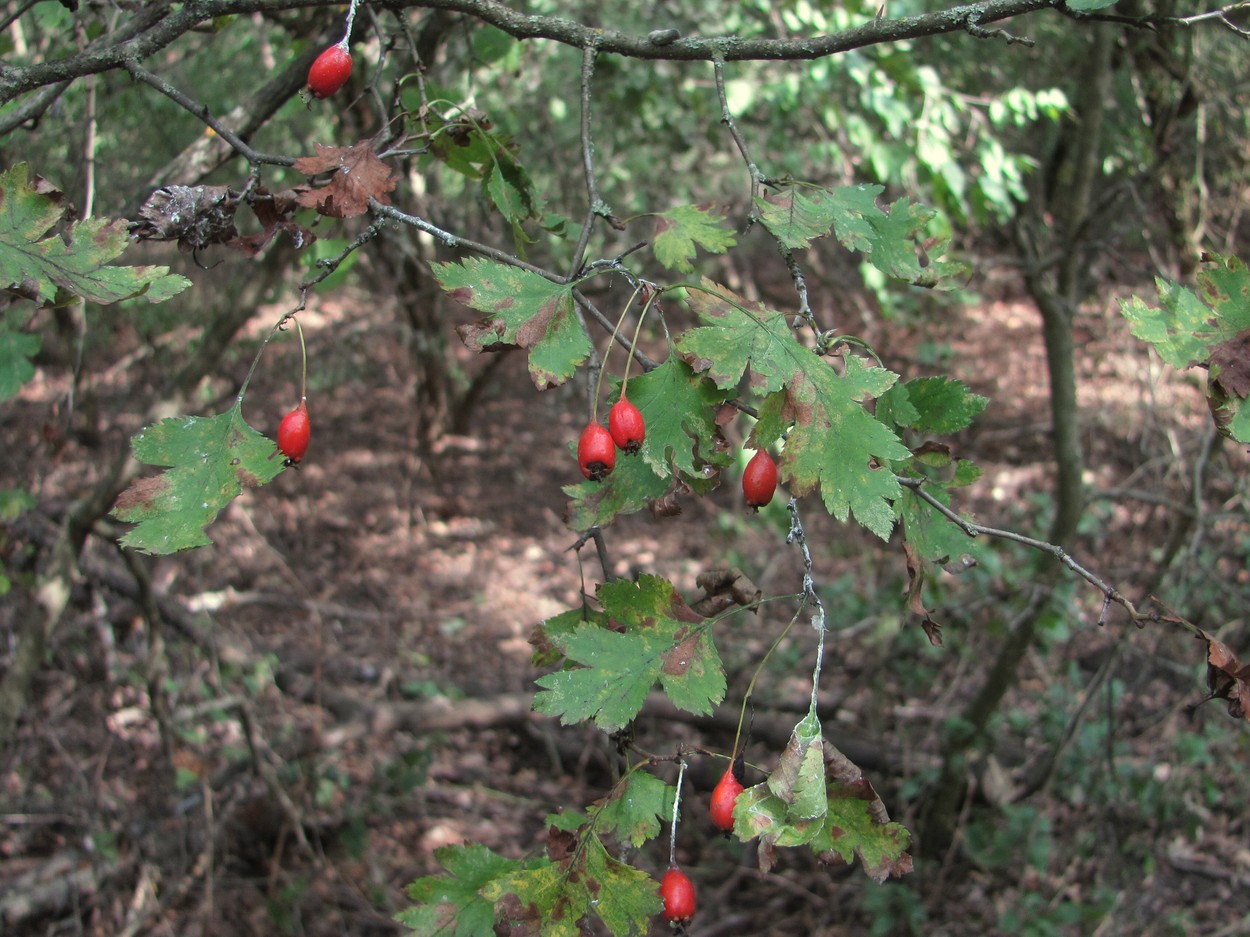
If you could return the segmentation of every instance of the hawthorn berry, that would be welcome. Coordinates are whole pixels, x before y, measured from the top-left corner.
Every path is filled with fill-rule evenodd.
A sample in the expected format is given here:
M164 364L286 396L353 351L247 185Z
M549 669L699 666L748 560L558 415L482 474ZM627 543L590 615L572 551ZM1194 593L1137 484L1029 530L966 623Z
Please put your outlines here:
M307 85L313 96L319 99L332 95L342 88L349 78L352 70L352 58L346 42L344 41L328 47L318 56L309 69Z
M771 457L764 449L759 449L747 464L742 481L744 497L748 506L757 510L771 501L775 492L778 476L776 464Z
M306 400L301 400L300 404L283 417L278 428L277 439L278 448L292 464L298 464L306 453L310 438L310 423Z
M645 437L645 421L637 407L623 395L609 410L608 427L616 446L630 455L638 452Z
M744 789L743 785L736 776L731 765L712 791L710 803L710 814L713 824L722 831L731 832L734 827L734 819L733 812L738 796Z
M663 904L663 917L670 922L685 922L692 918L696 909L695 891L691 880L678 868L670 867L665 873L661 881L660 891Z
M577 454L579 467L584 476L593 481L600 481L612 472L615 465L616 453L614 441L609 431L601 423L589 422L583 431L579 439Z

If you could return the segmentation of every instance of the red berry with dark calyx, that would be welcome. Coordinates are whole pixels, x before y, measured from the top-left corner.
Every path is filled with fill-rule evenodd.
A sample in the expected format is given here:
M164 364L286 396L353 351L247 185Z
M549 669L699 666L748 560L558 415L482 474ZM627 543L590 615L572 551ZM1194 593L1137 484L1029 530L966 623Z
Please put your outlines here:
M692 882L679 868L671 867L665 873L661 882L660 891L663 904L663 915L666 921L675 923L689 921L693 916L696 909L695 891Z
M768 504L774 496L778 476L776 464L765 450L759 449L747 464L742 481L744 497L747 505L755 510Z
M300 404L284 416L280 423L277 436L278 448L292 464L298 464L306 453L310 438L310 422L306 401L301 400Z
M320 99L332 95L342 88L351 75L352 65L352 57L345 42L341 42L329 47L320 54L311 66L308 74L307 85L313 96Z
M602 424L592 422L587 424L579 439L577 454L579 467L584 476L593 481L600 481L610 474L615 466L616 448L611 434Z
M623 395L610 409L608 421L609 431L617 447L629 454L638 452L645 437L645 422L640 410Z
M733 811L738 797L744 789L743 785L735 775L732 765L725 773L713 790L710 802L710 814L713 824L722 831L732 832L734 825Z

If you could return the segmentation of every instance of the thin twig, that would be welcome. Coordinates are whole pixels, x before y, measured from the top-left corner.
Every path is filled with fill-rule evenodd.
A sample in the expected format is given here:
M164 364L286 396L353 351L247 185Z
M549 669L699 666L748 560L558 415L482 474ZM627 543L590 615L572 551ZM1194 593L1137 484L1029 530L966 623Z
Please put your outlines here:
M294 157L261 153L250 146L211 114L207 106L193 99L132 59L128 59L122 64L132 76L154 88L202 121L253 165L264 164L292 167L296 161Z
M1106 599L1124 608L1134 623L1140 625L1144 622L1156 620L1157 615L1139 611L1133 602L1104 580L1072 558L1061 546L1013 531L985 526L968 520L944 504L925 489L923 480L899 476L897 480L899 484L912 490L915 495L962 530L969 537L985 536L1017 543L1051 556L1062 565L1098 589Z

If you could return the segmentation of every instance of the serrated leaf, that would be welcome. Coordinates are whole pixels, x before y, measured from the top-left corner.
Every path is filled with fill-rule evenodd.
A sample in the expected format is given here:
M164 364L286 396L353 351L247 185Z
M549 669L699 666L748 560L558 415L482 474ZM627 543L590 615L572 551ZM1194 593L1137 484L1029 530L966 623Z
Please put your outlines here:
M753 388L762 393L779 389L800 359L812 354L795 340L784 314L738 297L726 288L705 280L700 290L689 290L688 304L706 325L687 330L676 342L676 348L694 371L706 373L719 389L735 390L749 370Z
M889 372L865 366L852 356L846 359L846 374L839 375L821 359L811 354L811 363L792 376L784 392L771 395L761 408L761 414L776 407L784 420L794 421L779 463L779 475L794 496L801 497L819 488L826 511L843 522L852 514L857 522L883 539L888 539L894 523L893 503L902 491L888 464L911 454L892 432L864 409L860 401L884 390L883 380L896 377Z
M657 260L668 269L686 273L692 272L694 268L691 262L700 247L711 253L724 253L736 244L735 235L726 223L724 210L710 203L681 206L656 215L656 235L653 242L653 251Z
M918 557L930 562L943 563L953 557L968 555L975 561L982 553L983 545L966 534L956 525L941 515L931 506L922 500L910 489L906 489L898 503L899 516L904 525L904 535ZM949 507L949 494L937 483L929 487L930 494Z
M596 836L589 835L567 860L515 872L487 885L482 891L485 896L497 902L507 894L514 894L526 911L526 922L542 921L538 932L543 937L579 937L583 933L580 922L593 914L600 919L614 937L646 933L652 916L661 909L657 884L649 875L610 856Z
M481 897L480 892L490 884L524 869L541 865L541 859L526 863L501 857L479 843L465 846L446 846L435 850L434 857L449 874L428 876L416 880L409 885L407 891L409 898L418 904L396 915L395 919L419 937L493 937L496 914L493 901Z
M859 859L866 874L878 883L911 872L912 865L907 850L910 844L910 832L902 824L892 821L882 824L874 818L869 803L852 791L841 789L835 783L830 792L829 809L818 835L808 842L816 853L834 852L845 864Z
M121 255L129 244L126 221L94 218L67 225L60 233L53 230L64 218L61 195L40 179L32 184L26 163L20 163L0 175L0 286L11 288L44 304L55 300L58 288L93 302L110 303L141 295L150 302L160 302L192 285L188 279L172 274L163 266L113 266L109 263Z
M965 429L988 406L989 398L972 393L961 381L942 376L917 378L894 386L880 399L877 415L881 416L881 404L888 404L894 412L893 417L897 424L924 433L950 435ZM907 411L900 411L896 397L906 399Z
M666 493L670 486L670 477L658 475L650 463L640 456L632 457L618 456L614 471L600 482L588 481L567 485L561 488L570 499L566 520L571 530L586 531L595 526L606 526L619 515L637 512Z
M642 412L646 427L646 437L640 454L658 476L669 479L674 468L689 475L701 475L707 465L722 466L729 460L726 447L716 445L723 438L716 422L716 410L731 394L716 387L706 376L695 373L687 363L671 355L655 369L630 379L627 388L628 399Z
M1120 306L1135 336L1153 345L1165 362L1179 370L1201 364L1208 372L1208 402L1218 427L1243 442L1250 441L1250 417L1244 416L1246 398L1250 395L1250 272L1239 259L1211 255L1212 266L1197 275L1201 296L1177 284L1160 279L1155 281L1161 305L1155 307L1134 296Z
M887 275L920 285L934 287L964 271L963 265L933 260L931 254L941 254L946 246L944 242L933 245L931 250L921 246L925 239L925 229L935 213L901 197L887 211L878 206L876 200L883 190L879 185L861 185L829 189L790 186L756 199L761 222L786 248L795 249L807 247L811 240L832 233L848 249L862 253L869 262Z
M538 712L559 717L564 724L590 720L608 733L622 728L640 712L650 688L658 681L675 706L697 714L708 715L715 704L723 700L726 686L723 668L708 629L666 579L644 575L636 581L617 581L599 586L598 597L606 616L625 630L618 631L587 624L555 640L570 662L582 665L543 676L535 682L542 688L535 698L534 709Z
M689 303L706 325L685 332L675 346L696 371L706 372L720 388L736 388L748 373L752 388L769 395L759 409L757 445L769 444L785 424L792 424L778 472L792 494L800 497L819 488L825 508L841 521L853 514L857 522L886 539L895 521L892 503L901 491L888 463L911 455L894 433L865 410L862 401L882 395L898 378L892 372L863 364L856 357L845 357L845 373L839 375L827 361L799 343L786 324L784 315L738 298L726 288L705 282L703 290L691 292Z
M19 331L11 327L8 321L0 319L0 403L15 396L23 384L32 379L35 374L33 359L40 349L41 341L38 335Z
M661 831L661 822L671 817L675 788L646 771L634 771L612 796L591 811L596 819L596 828L638 848L648 841L657 837Z
M475 324L461 326L456 329L467 346L479 351L513 345L529 350L529 373L540 390L569 380L591 352L590 340L575 313L572 285L555 283L535 273L481 258L469 258L459 263L437 263L432 268L440 286L454 299L489 315Z
M1152 306L1135 296L1121 302L1121 312L1129 322L1131 333L1136 337L1152 345L1163 360L1172 367L1182 370L1204 361L1209 354L1210 346L1217 340L1212 311L1190 290L1177 284L1158 278L1156 284L1161 306Z
M166 419L142 430L131 440L135 458L145 464L170 467L159 476L139 478L119 496L112 513L117 519L137 525L120 540L125 547L160 555L213 543L204 531L220 511L245 488L270 483L285 467L273 441L253 429L243 418L239 401L230 410L212 417L179 417Z
M586 622L604 623L603 613L588 607L569 609L554 616L535 626L528 643L534 648L531 663L535 668L549 668L558 665L563 659L562 640Z

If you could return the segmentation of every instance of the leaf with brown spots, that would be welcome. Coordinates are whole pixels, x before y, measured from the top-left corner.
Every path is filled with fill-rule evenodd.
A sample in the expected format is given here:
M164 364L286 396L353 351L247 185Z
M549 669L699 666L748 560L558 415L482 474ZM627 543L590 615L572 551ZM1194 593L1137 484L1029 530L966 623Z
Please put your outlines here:
M590 340L575 313L572 284L556 283L532 272L481 258L469 258L459 263L434 264L434 275L445 292L458 301L488 314L477 323L460 325L456 330L467 347L479 351L499 350L501 346L516 346L529 351L529 370L535 384L540 390L566 382L588 358L591 350Z
M641 576L637 582L621 580L599 586L598 597L607 618L624 629L618 632L589 621L570 631L551 631L547 636L573 665L539 678L540 691L534 701L535 711L559 717L564 724L590 720L606 731L614 731L633 721L657 681L677 707L701 715L710 714L713 706L723 700L726 687L723 669L706 621L690 609L669 581L653 576Z
M318 155L297 159L293 168L311 177L328 172L333 174L324 185L299 192L297 198L298 204L314 209L320 214L342 218L356 217L366 212L371 198L383 204L390 204L388 193L396 187L398 179L393 169L382 162L369 142L362 142L350 146L340 147L314 145Z
M118 498L111 514L121 521L137 524L120 541L129 548L155 554L165 554L212 543L204 531L218 513L246 487L268 483L284 469L274 442L253 429L242 417L240 400L230 410L211 417L174 417L145 428L131 440L135 459L150 465L169 467L161 476L137 479Z

